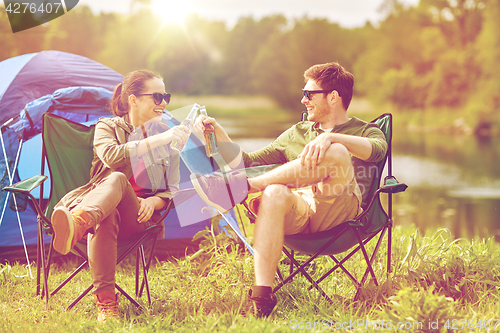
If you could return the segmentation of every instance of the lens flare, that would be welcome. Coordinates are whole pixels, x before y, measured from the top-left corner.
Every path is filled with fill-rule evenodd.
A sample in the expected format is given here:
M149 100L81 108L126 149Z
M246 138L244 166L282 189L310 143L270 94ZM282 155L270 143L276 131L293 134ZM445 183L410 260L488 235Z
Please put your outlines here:
M162 19L162 25L172 24L176 24L183 25L185 19L187 15L194 12L187 1L157 0L153 0L150 6L153 13L158 16Z

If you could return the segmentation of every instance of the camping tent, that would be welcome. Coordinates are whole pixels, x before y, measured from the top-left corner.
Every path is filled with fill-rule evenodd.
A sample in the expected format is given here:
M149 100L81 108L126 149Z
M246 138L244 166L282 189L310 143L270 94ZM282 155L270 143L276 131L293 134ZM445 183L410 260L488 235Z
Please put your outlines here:
M83 87L79 86L59 89L21 106L16 114L8 113L15 119L7 121L2 127L0 162L0 187L40 173L41 169L41 120L43 112L51 112L75 121L88 124L95 123L99 117L110 116L108 104L112 94L110 90L97 86ZM12 198L0 190L0 259L11 258L10 252L18 256L20 248L26 250L26 246L36 244L37 234L36 214L30 204L22 214L14 211L8 207L13 205ZM201 209L205 206L199 197L195 196L170 214L166 219L165 240L157 245L158 250L173 252L184 252L185 246L195 233L209 226L210 211ZM204 155L204 147L193 135L181 155L183 162L181 166L181 189L191 186L188 175L192 172L211 172L213 163ZM99 64L92 66L100 69L93 74L85 73L83 82L90 84L87 78L94 76L97 82L103 82L99 73L106 73ZM165 112L166 121L172 126L179 123L169 112ZM33 82L39 81L39 75L45 75L40 71L34 70L30 73ZM233 213L224 214L224 222L229 221L237 225ZM0 102L0 110L4 109L4 101L9 101L9 95L5 92ZM45 185L43 197L48 198L50 194L50 187ZM115 76L115 85L122 80L122 76ZM23 72L23 80L27 80L28 72ZM1 62L0 69L6 68ZM41 195L34 190L35 196ZM50 238L46 237L45 241L49 242ZM71 72L67 68L66 73ZM18 82L13 78L12 82Z
M38 98L52 93L60 88L78 86L101 87L112 91L116 85L123 80L123 76L115 71L99 63L85 57L58 51L41 51L41 52L22 55L5 60L0 63L0 124L4 124L9 119L19 114L26 104Z
M29 155L30 150L40 151L40 142L35 140L28 142L21 136L28 135L28 130L25 135L18 126L18 132L9 129L8 125L12 120L17 121L27 104L31 102L33 105L41 103L47 107L50 103L50 98L35 102L36 99L52 95L57 89L75 86L95 87L97 94L106 94L89 103L94 103L95 108L104 111L102 102L107 103L113 88L123 80L123 76L115 71L99 63L85 57L58 51L44 51L17 56L0 62L0 124L4 124L2 128L2 153L0 159L0 186L4 186L19 178L18 166L23 170L33 164L34 160L40 159L40 154ZM33 210L30 206L22 215L24 221L21 225L21 216L7 208L7 195L0 190L0 258L7 257L6 250L29 244L36 242L36 218ZM23 154L25 162L19 163L23 149L29 154ZM40 173L40 169L32 168L29 173ZM29 119L29 114L25 114L25 118ZM24 232L19 231L24 227Z

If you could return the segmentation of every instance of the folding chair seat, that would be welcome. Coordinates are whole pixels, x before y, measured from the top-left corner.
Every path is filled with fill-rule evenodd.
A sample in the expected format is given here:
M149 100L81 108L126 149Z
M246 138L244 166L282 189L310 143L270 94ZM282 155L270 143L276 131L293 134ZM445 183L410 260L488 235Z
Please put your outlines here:
M44 232L49 235L54 235L50 219L54 206L69 191L88 182L90 178L90 169L93 156L93 141L95 125L87 126L46 112L43 117L42 142L42 174L24 180L3 189L18 196L26 196L36 209L38 216L37 269L37 295L40 295L40 288L41 272L43 272L43 285L41 296L48 303L49 296L48 283L50 267L53 253L53 236L52 238L47 256L44 243ZM173 207L173 200L171 200L155 223L141 232L126 240L118 240L118 263L130 254L136 252L136 273L135 294L141 298L144 286L147 292L149 305L151 305L151 299L147 274L152 259L157 237L162 228L159 224ZM71 251L84 259L83 263L50 293L50 297L55 294L84 268L88 265L87 250L87 239L81 239ZM45 161L49 166L51 183L50 196L48 202L44 204L42 197L44 182L48 177L44 175ZM143 308L137 301L118 285L115 286L118 290L137 307ZM93 288L92 284L67 307L68 311ZM144 245L152 240L152 244L146 260ZM40 187L40 198L36 199L32 192L36 187ZM187 197L195 194L193 189L192 193L183 192L181 196ZM142 275L142 282L140 282L140 271Z
M331 301L329 297L318 284L339 268L353 281L357 289L355 299L359 298L359 293L369 274L378 287L378 282L372 267L386 231L388 238L387 263L387 275L391 270L392 212L392 194L405 191L408 185L398 182L392 174L392 114L384 114L372 121L378 125L385 135L388 145L388 150L384 159L377 163L377 171L372 180L367 197L372 199L362 205L363 212L351 220L345 221L329 230L308 234L285 235L283 252L290 260L290 272L285 279L279 270L277 274L280 280L273 290L275 292L292 280L299 272L326 298ZM307 272L307 268L317 257L327 255L335 262L334 266L326 271L321 277L315 279ZM361 250L367 267L359 282L343 265L355 254ZM380 193L388 193L388 213L384 209L380 201ZM369 256L365 245L373 239L378 239L373 251ZM295 251L309 258L300 264L295 258ZM386 161L388 174L382 186L380 186L382 175ZM343 256L341 261L334 256L343 253L351 249L351 251ZM247 210L250 208L245 204Z

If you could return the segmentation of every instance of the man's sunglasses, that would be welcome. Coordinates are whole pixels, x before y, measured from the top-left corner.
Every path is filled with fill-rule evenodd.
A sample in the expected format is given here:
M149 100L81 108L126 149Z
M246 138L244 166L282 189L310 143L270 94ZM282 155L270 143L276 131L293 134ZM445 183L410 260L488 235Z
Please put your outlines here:
M303 96L307 98L309 100L311 100L312 94L321 93L329 93L333 91L334 90L304 90L303 88Z
M166 103L169 104L171 98L171 94L169 93L159 93L155 92L157 93L143 94L138 94L135 96L145 96L143 95L153 96L154 101L155 105L160 105L164 99Z

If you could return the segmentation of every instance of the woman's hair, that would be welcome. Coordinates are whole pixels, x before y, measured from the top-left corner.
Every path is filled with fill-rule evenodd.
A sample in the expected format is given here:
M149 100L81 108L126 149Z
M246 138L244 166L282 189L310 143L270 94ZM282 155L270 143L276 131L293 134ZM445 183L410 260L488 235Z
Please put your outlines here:
M147 70L139 70L128 73L125 77L123 82L117 85L114 91L111 102L111 110L114 116L123 116L129 113L130 107L128 103L128 97L133 94L136 95L141 94L145 90L146 82L151 79L157 78L162 79L159 75L151 71Z

